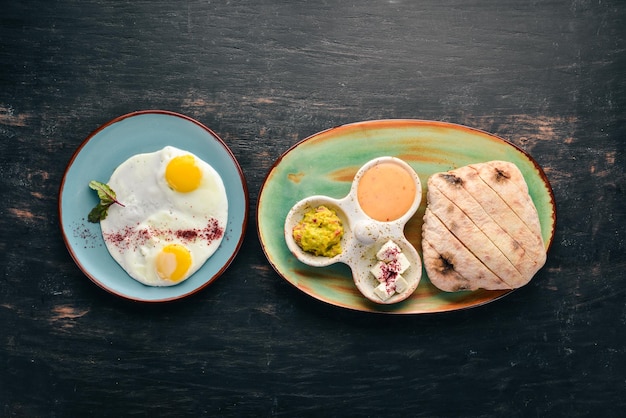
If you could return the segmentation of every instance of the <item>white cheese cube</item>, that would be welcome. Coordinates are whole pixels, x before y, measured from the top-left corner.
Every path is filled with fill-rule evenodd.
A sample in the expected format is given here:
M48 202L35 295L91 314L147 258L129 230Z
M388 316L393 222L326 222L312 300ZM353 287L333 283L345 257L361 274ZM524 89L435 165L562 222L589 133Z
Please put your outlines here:
M380 283L373 291L376 296L378 296L381 300L385 301L388 299L395 293L393 289L390 288L393 286L389 286L389 290L386 283Z
M408 287L408 283L404 277L400 275L399 274L396 278L395 283L395 292L400 293L404 292Z
M410 266L410 263L406 256L402 253L398 253L396 259L397 260L393 260L388 263L393 270L400 274L404 273Z
M388 240L379 250L376 255L378 259L385 262L389 262L396 258L401 252L400 247L391 240Z
M406 269L402 263L398 262L393 262L387 263L380 261L370 270L371 273L379 282L384 283L395 280L395 278L401 273L397 270L402 267L404 272Z
M388 277L388 268L385 262L381 261L380 261L376 263L376 264L370 271L373 276L380 282L386 282L386 278Z

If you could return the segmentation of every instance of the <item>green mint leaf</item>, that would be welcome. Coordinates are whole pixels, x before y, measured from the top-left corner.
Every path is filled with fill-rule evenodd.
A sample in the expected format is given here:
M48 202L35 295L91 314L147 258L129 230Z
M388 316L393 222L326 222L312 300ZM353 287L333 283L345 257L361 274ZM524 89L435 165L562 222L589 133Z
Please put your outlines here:
M106 184L93 180L89 182L89 187L97 192L100 199L103 204L108 204L116 202L116 195L114 191Z
M92 209L88 215L88 221L93 223L97 223L102 220L106 218L108 207L111 205L106 205L98 204Z
M97 192L100 202L92 209L88 215L88 222L97 223L107 217L109 207L114 203L123 207L125 206L116 199L116 193L106 184L93 180L89 182L89 187Z

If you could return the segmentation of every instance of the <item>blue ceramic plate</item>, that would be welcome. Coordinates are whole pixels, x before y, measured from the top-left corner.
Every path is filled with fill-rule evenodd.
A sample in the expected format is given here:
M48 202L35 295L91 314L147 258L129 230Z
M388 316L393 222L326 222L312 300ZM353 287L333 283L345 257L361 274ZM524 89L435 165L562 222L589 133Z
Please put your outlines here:
M80 269L97 285L115 295L132 300L147 302L161 302L174 300L193 294L211 283L224 272L236 255L242 243L248 216L248 195L246 182L240 166L226 144L212 131L198 122L186 116L166 111L152 110L136 112L121 116L105 124L89 136L75 152L64 174L59 193L59 217L64 241L72 257ZM99 202L96 193L87 186L91 179L106 182L118 165L134 154L158 151L168 144L193 153L210 164L221 175L226 188L229 206L227 227L220 247L198 271L183 283L169 287L152 287L143 285L130 277L109 254L102 237L100 225L87 222L87 214Z

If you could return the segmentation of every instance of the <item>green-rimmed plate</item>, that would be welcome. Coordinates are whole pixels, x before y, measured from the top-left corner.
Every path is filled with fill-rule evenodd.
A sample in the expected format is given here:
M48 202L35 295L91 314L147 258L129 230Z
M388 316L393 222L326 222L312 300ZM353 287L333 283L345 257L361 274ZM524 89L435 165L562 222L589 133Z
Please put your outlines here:
M294 204L307 196L320 195L341 198L348 194L353 177L362 165L373 158L388 155L403 159L418 173L423 186L423 198L419 209L405 227L405 234L421 255L421 232L426 201L426 186L428 177L435 173L449 170L473 163L495 160L503 160L515 163L524 175L532 198L537 208L547 250L553 241L556 218L555 202L551 187L541 167L525 152L503 139L491 134L464 126L439 122L412 120L381 120L355 123L337 127L318 133L296 144L279 159L268 174L260 192L257 211L258 234L267 259L276 271L291 284L310 296L336 306L362 311L405 314L445 312L477 306L499 299L512 291L473 291L449 293L440 291L431 284L424 269L421 282L414 294L403 302L392 305L381 305L368 301L355 287L349 268L342 264L320 268L310 267L298 261L289 251L284 239L283 228L286 215Z

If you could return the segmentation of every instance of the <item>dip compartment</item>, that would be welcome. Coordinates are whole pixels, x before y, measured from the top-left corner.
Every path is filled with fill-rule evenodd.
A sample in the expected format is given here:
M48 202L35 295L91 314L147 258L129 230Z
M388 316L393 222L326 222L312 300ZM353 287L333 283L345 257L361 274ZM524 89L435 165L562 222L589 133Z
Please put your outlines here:
M291 253L302 262L308 265L318 267L328 266L337 262L345 262L346 250L349 246L353 235L351 227L351 219L346 214L342 208L341 201L324 196L311 196L300 201L292 207L286 218L284 234L287 245ZM292 234L293 229L302 219L307 212L320 206L324 206L334 211L341 221L344 229L344 233L341 239L341 243L342 253L333 257L319 256L302 250L295 241Z
M369 300L376 303L387 304L391 304L399 302L410 296L416 289L421 278L422 270L422 264L421 259L414 246L407 240L403 236L402 238L386 236L382 236L373 244L361 247L361 257L354 260L354 264L350 265L356 287ZM407 281L407 288L401 292L393 294L389 299L383 300L374 293L374 289L380 284L370 271L378 262L376 254L383 245L391 239L400 249L410 262L409 268L400 275Z
M421 201L421 184L419 178L415 172L406 162L394 157L382 157L370 161L361 167L355 176L350 193L352 196L356 196L356 204L365 216L379 222L393 222L398 221L405 224L415 212Z

